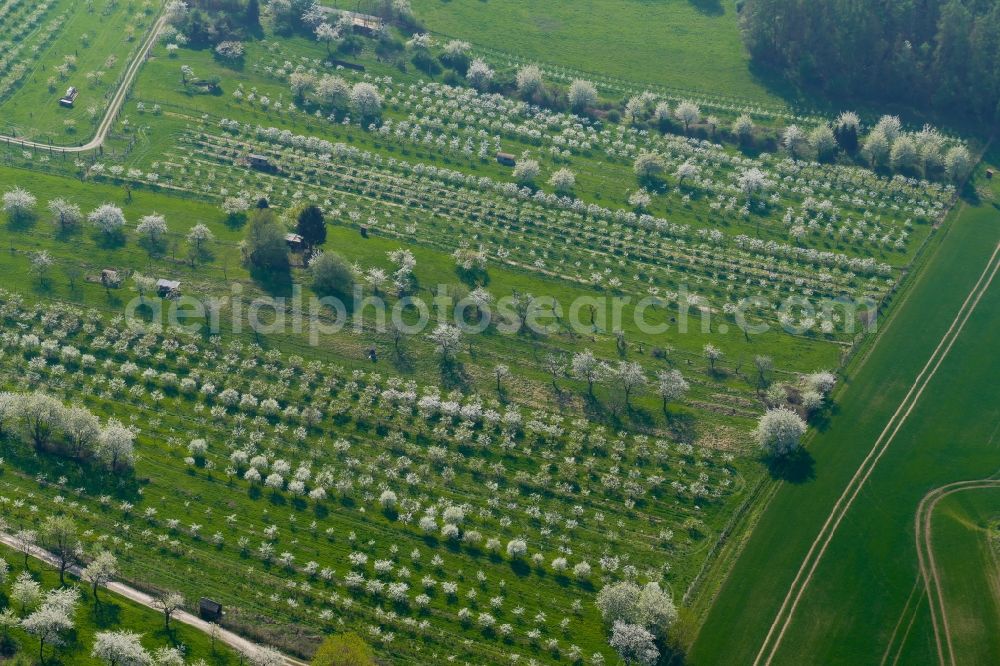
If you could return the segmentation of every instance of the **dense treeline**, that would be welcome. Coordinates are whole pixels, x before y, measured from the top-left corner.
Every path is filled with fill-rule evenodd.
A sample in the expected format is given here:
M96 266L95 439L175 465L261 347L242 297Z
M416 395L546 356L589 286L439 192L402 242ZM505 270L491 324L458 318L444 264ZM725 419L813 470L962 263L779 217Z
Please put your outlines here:
M225 40L242 39L259 29L261 10L259 0L186 0L183 4L173 1L167 4L166 13L169 21L179 32L185 35L190 45L196 47L211 46Z
M870 99L900 101L956 112L978 121L995 122L1000 118L1000 4L994 0L762 0L746 0L742 10L743 35L754 61L779 70L800 85L819 88L831 96L857 96Z

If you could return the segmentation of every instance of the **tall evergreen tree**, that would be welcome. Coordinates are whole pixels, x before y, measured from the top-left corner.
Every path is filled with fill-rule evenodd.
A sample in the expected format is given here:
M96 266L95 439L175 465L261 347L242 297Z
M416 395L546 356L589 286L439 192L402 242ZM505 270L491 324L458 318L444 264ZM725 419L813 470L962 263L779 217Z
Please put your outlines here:
M324 216L320 208L314 205L309 205L302 209L297 216L297 222L296 231L303 239L309 248L313 249L318 245L325 243L327 235L327 231Z

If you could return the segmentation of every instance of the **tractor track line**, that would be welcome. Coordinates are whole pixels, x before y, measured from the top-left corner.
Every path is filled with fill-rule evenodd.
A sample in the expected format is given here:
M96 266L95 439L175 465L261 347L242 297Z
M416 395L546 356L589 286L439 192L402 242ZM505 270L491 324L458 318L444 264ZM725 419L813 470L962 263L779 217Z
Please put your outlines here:
M981 479L951 483L933 490L926 494L919 504L915 517L915 535L920 575L926 586L939 662L942 666L957 666L946 606L943 593L940 575L934 555L932 537L932 521L935 508L940 501L953 494L970 490L1000 487L1000 479Z

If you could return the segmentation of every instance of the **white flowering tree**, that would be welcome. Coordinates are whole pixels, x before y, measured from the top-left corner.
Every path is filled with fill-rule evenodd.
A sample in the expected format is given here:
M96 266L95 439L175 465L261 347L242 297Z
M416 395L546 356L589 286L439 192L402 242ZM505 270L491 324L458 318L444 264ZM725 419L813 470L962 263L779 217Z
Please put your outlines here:
M183 596L176 592L168 591L161 594L153 600L153 604L164 616L165 629L169 632L170 628L170 620L175 613L183 608L185 601Z
M470 63L466 73L466 77L470 84L478 90L485 91L489 89L495 74L493 69L482 59L476 58Z
M456 356L462 348L463 338L461 329L453 325L445 323L440 323L428 336L434 346L435 351L440 358L442 365L447 365L453 362Z
M912 170L917 166L919 157L917 146L913 139L907 135L901 135L893 143L890 152L890 160L892 167L898 170Z
M613 626L609 643L626 665L647 666L655 666L659 660L660 653L655 643L655 638L653 634L639 625L622 622L616 622Z
M31 273L38 277L40 283L45 283L48 274L54 262L50 254L47 250L41 250L31 254L29 260Z
M198 223L191 228L186 236L186 240L188 244L191 258L193 262L207 258L210 254L208 250L208 246L215 238L213 233L204 223Z
M140 239L140 244L144 247L152 254L163 252L168 229L164 216L154 213L140 218L136 231Z
M967 149L963 146L956 146L947 151L944 162L946 175L954 182L961 182L969 175L972 165L972 159Z
M690 126L698 122L701 116L701 111L699 106L693 102L685 100L679 103L675 110L675 116L684 126L685 134L689 132Z
M798 414L784 407L770 409L760 418L756 431L757 441L766 454L773 456L779 456L787 454L799 448L801 438L807 430L806 424Z
M645 386L647 382L647 378L641 364L635 362L619 361L614 373L615 379L622 390L625 398L626 408L631 408L630 399L635 390Z
M183 23L187 16L189 9L188 3L182 0L170 0L165 7L163 16L166 22L173 26L179 25Z
M41 605L21 622L21 628L27 633L39 639L39 660L44 662L44 649L47 644L57 646L62 644L66 634L72 630L74 626L73 618L77 601L77 588L69 587L49 591L42 600Z
M560 168L552 174L548 182L558 194L569 194L572 192L576 182L576 177L573 171L567 168Z
M733 135L742 143L746 143L752 138L754 130L754 123L749 115L744 113L737 117L733 123L732 130Z
M92 657L109 666L150 666L152 662L152 657L141 644L141 635L128 630L106 631L96 633L94 643L91 652Z
M603 376L603 366L591 350L586 349L573 355L570 366L571 373L574 378L587 383L588 387L588 394L593 396L593 392L594 384Z
M56 198L48 202L48 208L52 216L53 221L59 231L64 232L74 228L79 225L82 219L82 215L80 207L76 204L63 198Z
M704 356L709 363L710 372L715 372L717 362L722 359L723 355L724 355L722 351L714 345L709 343L704 346L703 351Z
M497 393L502 395L503 389L503 382L511 376L510 368L505 364L497 364L493 370L493 375L496 382Z
M522 157L518 160L513 172L513 175L517 182L523 185L528 185L533 183L540 173L540 166L538 161Z
M113 579L118 573L118 562L116 556L112 553L108 551L100 551L83 570L81 574L81 579L91 585L92 592L95 602L99 601L98 594L98 589Z
M888 159L891 147L891 143L884 130L875 127L868 135L863 142L862 153L872 167L884 166Z
M38 582L34 580L29 572L26 570L21 572L15 580L11 587L10 594L10 599L20 607L20 612L23 614L27 613L29 609L34 609L41 599L42 595L41 587ZM25 544L27 541L19 539L19 544ZM25 563L27 563L28 554L25 554ZM35 533L31 532L29 536L33 537Z
M810 131L808 139L810 144L820 159L825 159L831 156L837 146L836 138L832 129L828 124L824 123L817 126Z
M604 585L598 593L595 602L603 620L610 625L619 622L635 623L639 621L638 605L641 589L635 583L628 581L622 581Z
M245 54L245 48L243 42L232 40L218 42L214 50L215 52L222 60L230 62L237 62L243 58Z
M79 561L82 555L81 544L76 525L68 515L51 515L43 522L40 532L40 539L45 548L55 557L60 577L60 584L65 584L65 573Z
M507 555L512 559L519 559L523 557L527 554L527 544L525 540L521 539L513 539L508 542L506 548Z
M315 76L307 72L295 71L289 77L289 85L292 93L296 100L301 102L312 89L316 82Z
M34 211L37 201L36 197L28 191L15 185L15 187L3 193L2 202L3 209L13 223L21 223L30 219L34 215Z
M359 115L363 121L367 122L377 120L381 114L382 110L383 99L377 88L372 84L365 82L358 82L352 88L350 94L350 104L355 113Z
M88 216L88 222L96 228L98 232L108 239L112 238L120 234L126 223L126 220L122 209L110 203L106 203L93 210Z
M656 390L663 402L663 410L666 414L668 403L677 401L686 395L690 387L689 384L678 370L665 370L657 373L656 382Z
M799 126L793 124L786 127L782 134L782 144L793 158L799 158L804 148L808 143L808 138L805 133Z
M888 115L883 115L872 130L882 132L890 144L895 142L898 137L902 134L903 130L902 122L898 116Z
M689 161L685 161L678 166L674 174L678 181L678 186L683 186L685 180L696 177L699 172L699 167Z
M543 87L543 77L541 69L536 65L530 64L521 67L517 72L516 77L516 84L519 93L525 96L530 96L540 91Z
M572 109L579 113L584 112L595 105L598 100L598 93L596 88L591 82L580 79L576 79L571 82L568 91L568 101Z
M630 194L628 200L629 205L636 209L636 211L641 212L646 211L652 202L652 198L648 191L643 188L639 188Z
M752 167L741 172L737 179L737 187L743 195L748 203L753 202L757 196L765 192L770 185L770 182L766 174L760 168Z
M253 666L283 666L287 663L285 657L278 651L272 648L264 646L255 646L246 652L247 661Z
M315 89L315 96L317 100L327 108L339 111L346 109L351 99L351 87L343 77L329 75L325 75L316 82Z
M678 614L675 603L669 593L656 582L648 582L641 589L636 604L636 611L639 623L661 638L666 638L668 632L677 620Z
M314 28L314 34L318 42L325 44L328 56L330 53L331 45L341 38L341 34L337 27L327 22L321 22Z
M861 121L859 116L855 113L851 111L845 111L840 114L833 123L833 130L838 144L845 150L852 153L857 149L861 127Z
M635 159L633 165L633 170L640 180L651 180L656 178L662 174L665 168L664 162L660 156L654 153L648 152L641 152Z

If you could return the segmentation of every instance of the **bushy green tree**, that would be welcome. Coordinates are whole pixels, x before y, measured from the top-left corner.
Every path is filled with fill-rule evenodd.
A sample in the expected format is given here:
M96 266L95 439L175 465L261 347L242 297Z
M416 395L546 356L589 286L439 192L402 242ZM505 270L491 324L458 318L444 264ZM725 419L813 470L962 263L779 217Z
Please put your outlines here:
M343 633L328 637L320 646L315 653L311 662L312 666L375 666L375 660L373 651L361 637L354 633Z
M274 212L268 208L258 208L250 217L245 239L241 242L241 251L244 262L249 268L270 272L287 270L289 266L288 251L284 230L279 226Z

